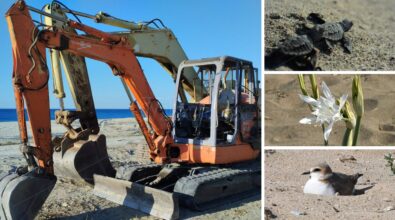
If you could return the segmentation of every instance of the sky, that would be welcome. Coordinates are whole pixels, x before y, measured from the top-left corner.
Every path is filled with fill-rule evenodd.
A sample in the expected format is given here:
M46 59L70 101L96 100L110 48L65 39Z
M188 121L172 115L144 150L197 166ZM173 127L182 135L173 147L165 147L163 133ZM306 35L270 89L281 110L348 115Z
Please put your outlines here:
M102 11L119 18L131 21L146 21L159 17L169 29L173 31L189 59L196 59L229 55L252 61L255 67L261 70L261 0L200 0L196 1L176 0L161 1L157 0L97 0L93 1L85 0L77 1L60 1L74 10L92 14ZM120 80L113 75L108 65L92 59L86 59L94 100L96 108L107 109L128 109L129 101ZM8 27L4 15L15 0L0 0L0 13L4 16L0 16L0 49L0 108L15 108L15 103L12 85L12 68L13 64L11 44L8 31ZM141 65L155 95L165 108L171 108L175 90L175 85L170 76L156 61L146 58L139 58ZM98 24L88 19L81 18L83 23L103 31L117 31L121 29L102 24ZM73 109L74 105L64 76L63 76L66 92L65 107ZM50 3L50 0L27 0L27 4L40 9L46 4ZM59 108L59 103L52 93L52 77L49 86L51 108ZM32 17L38 19L38 15L31 11ZM69 18L74 19L70 14Z

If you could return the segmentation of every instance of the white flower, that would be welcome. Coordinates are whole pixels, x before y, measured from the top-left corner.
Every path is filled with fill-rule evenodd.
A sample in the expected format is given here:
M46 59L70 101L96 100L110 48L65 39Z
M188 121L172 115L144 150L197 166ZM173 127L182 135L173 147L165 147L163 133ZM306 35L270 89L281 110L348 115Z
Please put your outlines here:
M299 123L304 124L315 124L326 125L324 133L324 138L327 142L334 123L343 119L341 111L347 99L347 95L342 95L338 105L335 98L332 94L325 82L322 82L321 87L324 96L320 96L317 101L309 96L299 95L301 99L312 107L312 116L307 117L300 120Z

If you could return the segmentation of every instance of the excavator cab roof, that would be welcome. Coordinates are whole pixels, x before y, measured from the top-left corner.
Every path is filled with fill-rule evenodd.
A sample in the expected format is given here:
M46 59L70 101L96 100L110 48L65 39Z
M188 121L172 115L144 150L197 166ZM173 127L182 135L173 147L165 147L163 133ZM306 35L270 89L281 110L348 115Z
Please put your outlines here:
M237 62L241 63L245 65L251 65L252 67L252 63L253 62L242 59L230 56L220 56L218 57L206 58L191 60L186 60L181 63L182 66L191 66L199 64L200 65L208 64L221 63L233 63L231 62L237 63Z

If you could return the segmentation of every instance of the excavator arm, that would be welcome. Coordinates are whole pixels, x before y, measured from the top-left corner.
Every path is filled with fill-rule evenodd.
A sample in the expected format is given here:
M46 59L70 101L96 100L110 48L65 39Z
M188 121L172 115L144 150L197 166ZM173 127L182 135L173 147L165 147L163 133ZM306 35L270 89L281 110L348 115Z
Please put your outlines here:
M141 57L151 58L157 61L171 75L174 80L180 63L187 58L184 51L171 30L164 26L160 20L156 19L146 23L136 23L119 19L102 12L100 12L94 16L84 13L70 10L60 2L54 1L44 7L45 12L67 20L66 13L71 13L75 16L81 16L93 19L97 22L128 29L128 32L117 32L112 34L123 37L127 40L135 55ZM84 58L64 50L62 51L51 49L51 63L53 68L54 90L55 94L61 101L61 110L63 110L62 101L64 94L61 74L59 62L61 60L67 77L72 96L74 100L77 112L86 117L80 118L83 130L87 128L93 131L95 135L99 129L97 123L93 123L97 119L93 102L93 98L89 83L89 79L85 63ZM192 99L203 95L200 80L193 68L185 70L184 78L188 79L183 81L183 88L178 91L183 102L187 99L185 93L186 90ZM46 25L52 26L60 30L64 30L68 32L77 33L74 29L61 20L45 16L45 21ZM57 111L56 117L64 120L58 120L56 121L62 123L70 121L62 118L71 117L76 118L67 111L62 114L62 111ZM61 159L56 163L62 165L69 164L70 157L65 160ZM68 124L68 133L77 133ZM163 28L160 28L155 22L159 21ZM158 28L153 28L149 26L150 22ZM141 129L148 132L148 128L144 126ZM143 122L139 116L135 116L137 120ZM153 145L148 138L147 141L152 148ZM74 137L71 135L65 135L65 138ZM197 84L193 87L189 82ZM97 38L95 36L85 35L89 37ZM131 110L136 115L138 112ZM74 142L80 139L74 138ZM78 135L73 136L78 138Z
M56 183L52 158L54 152L50 126L48 82L49 75L45 58L45 49L47 48L97 60L108 64L114 75L122 80L132 101L130 107L148 143L151 157L158 165L144 165L127 174L122 172L117 173L117 179L95 174L95 194L115 202L139 209L145 212L167 219L178 218L178 199L187 206L199 208L202 204L254 189L259 185L260 164L251 161L259 155L259 150L253 149L250 143L243 142L240 135L229 138L213 146L197 143L198 139L192 139L193 143L187 142L175 142L177 136L172 134L174 125L165 115L159 102L154 95L136 57L136 48L130 42L128 35L110 34L71 20L27 6L24 1L20 0L12 6L6 14L13 50L14 64L13 77L22 144L22 151L28 163L28 169L22 169L0 176L0 219L33 219L43 204ZM226 65L237 66L235 94L239 94L241 68L245 62L239 59L230 59L226 62L222 59L215 59L219 68L215 71L214 91L209 93L215 99L220 90L220 78ZM41 24L35 26L28 10L62 21L71 28L85 32L87 36L81 36L72 31L64 30ZM212 65L203 60L182 64L177 77L177 86L189 80L182 76L183 65L199 64L212 70ZM26 133L26 123L23 113L26 105L35 146L30 146ZM217 116L216 101L210 106L210 128L214 128ZM204 110L207 106L183 103L183 107L203 107L199 118L208 117ZM235 101L235 120L234 125L238 126L238 105ZM145 121L142 117L141 111L147 116L147 120L153 132L149 132ZM244 161L244 164L230 164ZM148 201L138 201L142 198ZM233 132L237 135L237 129Z
M86 13L80 12L66 8L61 8L62 12L71 13L77 16L81 16L92 19L98 23L119 27L128 30L127 32L115 32L111 34L126 37L130 45L134 50L134 54L139 57L151 58L157 61L170 75L175 82L179 64L183 61L189 59L173 32L164 25L162 21L158 19L154 19L150 21L137 23L136 22L123 20L110 15L104 12L100 12L95 15L91 15ZM201 100L207 93L206 89L200 86L201 84L196 72L192 69L187 69L184 74L183 87L192 100ZM186 97L183 91L179 91L182 99L186 101ZM156 28L151 27L152 23ZM56 5L56 0L54 4Z
M48 84L49 74L46 64L45 49L45 45L39 42L36 36L39 31L29 16L27 19L20 11L24 10L28 12L27 9L22 9L24 4L18 2L19 7L14 6L8 11L6 16L10 31L14 61L13 80L15 95L17 99L17 109L19 126L21 131L26 131L24 116L24 106L26 106L29 119L32 128L32 134L35 144L34 148L28 146L26 135L22 132L22 139L23 145L27 152L23 153L34 155L38 160L38 166L48 173L52 175L52 158L51 137L50 114ZM31 167L33 164L29 164Z
M53 1L52 3L44 6L45 12L67 20L67 12L86 17L91 18L98 22L129 29L129 32L124 32L115 33L113 34L126 37L136 56L151 58L157 61L171 75L174 80L180 63L187 58L184 51L172 32L172 31L166 28L156 29L149 27L148 24L139 24L115 18L103 12L99 12L96 16L90 15L80 12L72 11L59 2ZM83 129L90 129L94 135L99 132L92 93L90 87L89 78L84 58L71 53L67 51L59 51L51 49L51 60L54 83L54 91L55 95L60 101L61 110L63 110L63 99L65 96L62 79L60 65L61 61L75 105L78 114L84 116L79 118ZM45 15L45 24L69 32L77 33L76 31L62 21L54 19ZM190 78L195 76L194 82L197 83L200 79L196 77L196 73L192 69L188 69L185 75ZM201 94L198 86L195 90L189 89L188 91L191 97ZM179 93L182 100L186 101L185 91L180 89ZM56 115L60 117L67 117L66 113L70 111L61 112L59 111ZM68 120L56 120L60 123ZM67 133L71 133L69 125ZM188 90L188 86L183 86Z
M46 62L45 48L55 49L61 51L67 51L76 55L95 59L107 63L115 75L121 77L136 99L136 103L132 103L132 110L140 112L137 104L148 118L148 122L152 127L154 134L144 133L146 138L150 138L155 145L151 155L156 162L162 163L167 160L166 145L172 141L171 134L171 122L164 114L149 85L135 55L126 38L109 34L70 20L63 20L72 28L81 30L98 38L91 38L73 33L55 29L51 30L47 27L41 29L33 23L28 10L42 11L27 6L24 1L18 1L10 8L6 14L12 44L14 63L13 78L15 95L17 102L18 121L20 126L22 142L22 151L28 160L29 172L23 169L8 175L0 175L0 189L2 205L0 215L2 219L30 219L34 217L46 199L56 182L53 169L50 115L48 84L49 75ZM26 134L26 122L23 114L26 106L35 146L30 146Z
M80 179L92 183L93 173L112 176L114 172L109 160L103 160L99 158L108 158L106 151L107 146L104 140L105 135L99 134L103 139L97 138L96 135L99 131L92 93L90 87L89 78L84 58L66 50L60 50L50 49L51 55L52 72L54 81L54 94L60 101L60 110L56 111L56 122L65 125L67 131L62 138L56 137L54 157L55 175L76 179ZM52 3L44 6L44 11L58 18L67 19L66 13L71 13L78 19L77 15L93 19L97 22L128 29L128 31L111 33L125 38L133 49L136 56L154 59L170 74L174 80L180 63L187 58L183 49L171 30L164 26L160 20L156 19L149 22L136 24L136 23L119 19L100 11L95 16L71 10L60 2L54 0ZM179 93L181 100L187 101L186 92L193 98L202 94L200 90L200 80L192 67L185 71L185 77L192 80L184 80L183 87L180 87ZM144 135L150 149L151 159L155 157L155 144L149 134L151 130L145 123L138 107L130 93L129 88L125 88L131 102L131 109ZM76 109L76 111L64 110L63 103L64 93L60 63L62 64ZM45 24L59 30L77 34L75 30L65 22L48 16L44 16ZM77 118L81 124L81 128L74 128L70 125ZM194 87L187 83L192 81L199 86ZM98 36L84 35L96 40ZM91 167L90 172L84 171L87 167ZM155 24L156 28L150 27ZM160 27L155 23L160 23ZM83 145L79 144L83 141Z
M33 72L26 71L22 71L20 76L14 77L24 79L34 78L29 81L37 81L37 83L47 84L48 80L44 56L46 48L69 52L79 56L90 58L107 63L112 70L114 75L119 76L126 84L136 99L136 101L141 109L148 118L148 122L151 126L154 132L153 139L157 148L163 147L163 149L156 149L157 153L162 154L161 158L165 157L166 152L164 146L171 141L171 124L168 118L162 114L163 110L154 95L137 59L126 37L106 33L74 21L67 20L67 24L71 27L85 32L90 35L95 37L80 36L72 32L67 32L63 30L56 30L45 29L38 31L32 31L35 27L30 17L28 10L22 11L18 9L20 13L26 12L28 16L21 17L17 14L9 13L9 25L14 35L20 38L12 37L14 46L26 42L23 36L33 35L33 48L40 48L39 53L31 59L16 59L16 66L29 67L32 62L37 62L41 60L43 63L38 67L32 68ZM36 145L50 147L50 128L40 132L45 134L46 140L45 144L37 144L39 138L35 138ZM28 47L14 49L16 54L30 53ZM48 89L45 88L46 93L39 94L48 101ZM41 105L41 109L46 108L49 113L49 104ZM25 97L26 102L29 103L29 98ZM52 151L47 150L48 154L50 156ZM37 128L33 124L32 128ZM41 69L45 70L43 74ZM49 116L47 123L49 125ZM29 117L30 111L28 107Z

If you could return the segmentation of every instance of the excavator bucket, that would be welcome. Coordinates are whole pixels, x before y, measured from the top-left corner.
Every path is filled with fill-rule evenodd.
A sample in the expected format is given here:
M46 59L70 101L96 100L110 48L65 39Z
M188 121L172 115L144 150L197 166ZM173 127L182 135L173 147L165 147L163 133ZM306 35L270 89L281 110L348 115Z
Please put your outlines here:
M74 143L67 147L63 147L59 152L54 152L53 156L54 164L54 171L56 176L64 177L87 182L93 185L93 175L98 174L106 176L114 177L116 172L111 165L107 151L106 144L106 140L104 135L89 135L88 140L81 140Z
M178 198L172 193L171 193L128 181L99 175L94 175L94 194L102 198L109 200L118 204L126 206L163 219L177 219L179 216L179 207Z
M39 176L32 171L22 175L15 173L4 173L0 174L0 196L1 202L0 219L4 220L23 219L33 219L41 208L50 193L55 185L57 180L55 176Z

